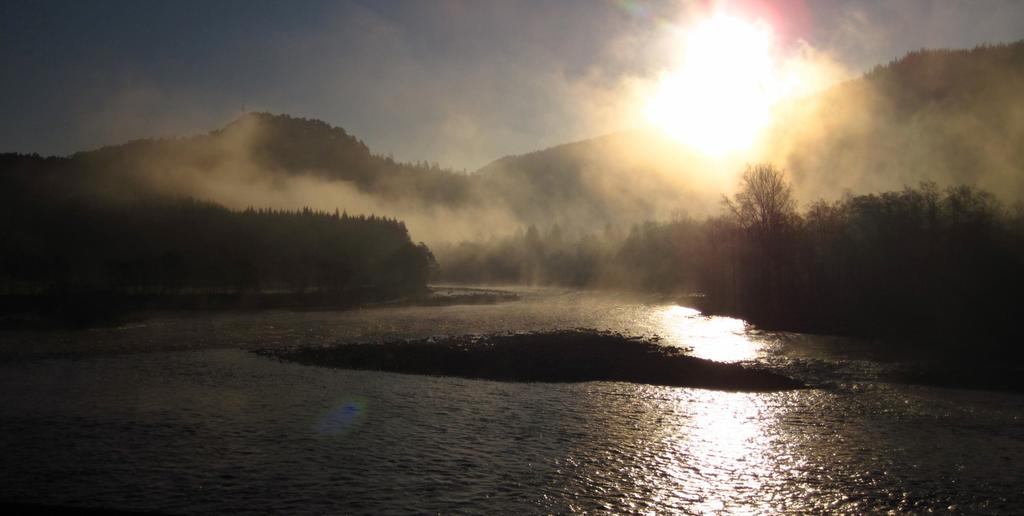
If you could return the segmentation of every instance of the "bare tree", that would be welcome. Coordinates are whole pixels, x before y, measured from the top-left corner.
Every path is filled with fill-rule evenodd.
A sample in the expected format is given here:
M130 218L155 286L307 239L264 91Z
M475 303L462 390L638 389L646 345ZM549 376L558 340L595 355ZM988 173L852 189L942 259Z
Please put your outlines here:
M793 197L791 188L782 170L771 164L762 163L747 166L741 178L740 192L735 195L733 199L725 198L724 202L742 228L755 231L763 236L775 235L792 224L796 217L796 203Z
M750 309L769 318L778 317L783 309L783 285L790 284L797 273L792 257L790 237L799 218L791 189L782 170L770 164L747 165L741 177L740 190L732 199L724 198L724 202L728 208L735 222L748 237L739 239L745 251L741 271L746 286L744 297Z

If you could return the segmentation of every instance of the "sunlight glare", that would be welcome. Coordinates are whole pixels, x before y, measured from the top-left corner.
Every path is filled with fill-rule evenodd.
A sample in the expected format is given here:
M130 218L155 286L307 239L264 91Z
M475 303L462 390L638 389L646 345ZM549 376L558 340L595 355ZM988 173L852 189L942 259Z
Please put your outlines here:
M736 362L756 358L759 346L750 340L746 334L746 323L739 319L716 316L704 316L697 310L680 306L667 306L661 311L662 324L665 332L672 342L680 342L693 349L689 354L702 358L723 362Z
M764 127L768 125L772 106L779 100L786 81L780 79L772 49L772 31L764 22L752 23L727 15L719 14L695 26L686 33L682 64L678 69L663 76L646 108L647 119L672 137L711 155L719 155L750 146Z
M680 411L688 416L685 425L670 437L690 453L686 463L676 465L677 470L668 477L679 480L669 483L670 488L694 496L692 509L699 513L755 514L771 512L766 505L735 503L736 495L745 492L757 492L771 481L779 466L766 459L773 445L772 438L773 428L782 414L781 408L763 397L747 393L732 393L701 390L679 393L676 402L680 404ZM697 475L686 473L697 470Z

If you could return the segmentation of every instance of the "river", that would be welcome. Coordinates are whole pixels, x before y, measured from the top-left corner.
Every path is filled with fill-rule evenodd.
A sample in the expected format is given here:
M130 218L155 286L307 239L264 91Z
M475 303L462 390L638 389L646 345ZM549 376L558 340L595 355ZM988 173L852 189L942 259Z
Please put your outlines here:
M884 381L886 370L907 365L868 342L757 330L737 319L705 316L664 299L567 290L522 288L519 301L488 305L377 308L347 311L287 311L166 314L121 327L76 331L0 331L0 476L0 501L173 513L516 513L585 512L730 513L925 511L1018 512L1024 504L1024 395L897 384ZM568 384L514 383L319 368L280 362L251 353L247 349L578 327L604 329L657 338L662 345L686 347L697 357L762 366L807 381L814 389L775 393L740 393L607 382Z

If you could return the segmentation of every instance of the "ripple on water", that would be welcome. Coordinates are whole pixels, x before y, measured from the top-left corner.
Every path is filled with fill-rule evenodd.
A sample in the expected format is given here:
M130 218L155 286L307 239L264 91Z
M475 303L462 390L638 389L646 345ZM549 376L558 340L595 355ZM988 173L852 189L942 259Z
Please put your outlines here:
M208 318L169 318L141 328L31 337L31 349L13 349L27 337L0 334L0 388L5 394L0 407L0 499L173 512L320 513L466 512L858 512L942 510L953 505L966 512L1013 512L1024 503L1018 480L1024 477L1023 397L899 386L871 381L873 364L832 363L812 354L781 356L778 350L793 349L782 337L723 322L721 339L747 338L755 360L827 379L838 374L849 387L762 394L734 393L616 383L522 384L325 369L277 362L231 348L416 337L447 333L478 333L509 330L510 321L537 329L587 326L662 336L667 345L682 345L708 330L701 321L715 321L655 303L612 303L572 292L530 301L483 307L401 308L388 313L230 314ZM670 333L665 318L673 318L677 333Z

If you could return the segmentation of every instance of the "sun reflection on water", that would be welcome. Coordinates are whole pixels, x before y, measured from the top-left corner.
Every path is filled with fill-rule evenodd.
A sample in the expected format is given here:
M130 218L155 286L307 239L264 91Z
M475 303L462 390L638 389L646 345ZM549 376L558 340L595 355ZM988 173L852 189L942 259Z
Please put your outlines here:
M658 316L668 340L691 349L690 354L702 358L725 362L735 362L755 359L760 346L752 341L746 333L746 323L742 320L728 317L704 316L697 310L680 306L668 306L661 310Z
M773 482L773 477L783 465L773 462L774 432L774 426L783 411L772 396L691 389L679 389L673 401L679 406L678 412L685 415L677 424L664 426L662 438L670 443L668 448L678 460L667 465L661 488L661 497L686 501L687 510L698 513L723 512L745 514L771 512L771 508L764 505L761 491Z

